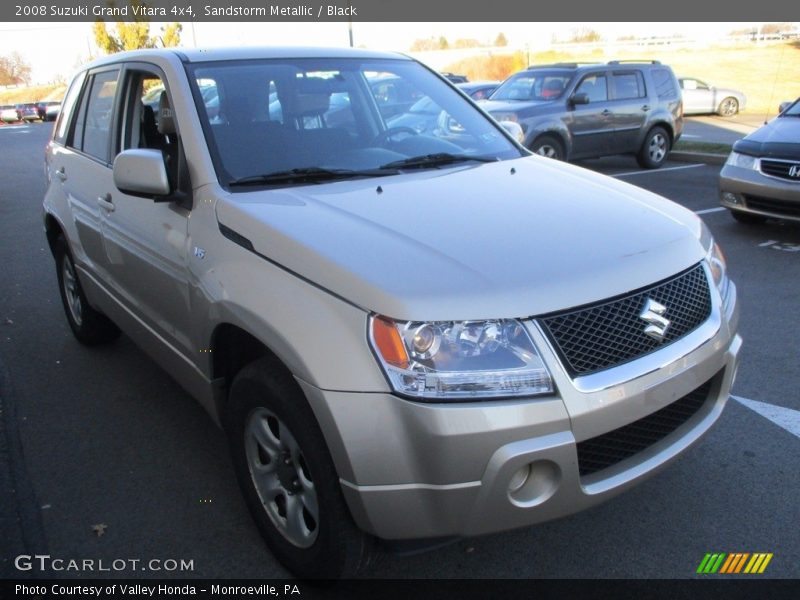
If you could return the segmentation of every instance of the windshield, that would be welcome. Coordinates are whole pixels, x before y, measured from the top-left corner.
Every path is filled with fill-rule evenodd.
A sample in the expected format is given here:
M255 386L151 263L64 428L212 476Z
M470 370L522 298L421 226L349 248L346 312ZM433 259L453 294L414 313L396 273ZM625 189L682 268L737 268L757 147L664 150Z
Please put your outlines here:
M524 71L510 77L491 94L489 100L518 101L543 101L557 99L563 94L572 76L570 71L557 70L553 71L537 69L530 71Z
M783 117L789 116L794 117L800 116L800 101L795 101L795 103L788 108L782 112L780 116Z
M407 168L443 168L466 162L516 158L522 154L499 127L431 72L414 61L323 58L209 62L186 66L194 87L194 97L218 176L222 185L294 185L350 176L373 177L394 174ZM425 112L423 125L418 121L421 109Z

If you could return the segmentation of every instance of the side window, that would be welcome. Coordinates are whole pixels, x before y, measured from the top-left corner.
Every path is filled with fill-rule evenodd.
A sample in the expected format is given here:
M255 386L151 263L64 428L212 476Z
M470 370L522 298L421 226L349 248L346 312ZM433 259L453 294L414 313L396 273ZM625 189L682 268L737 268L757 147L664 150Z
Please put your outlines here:
M104 162L109 162L109 145L111 134L111 121L119 71L113 70L99 73L94 76L89 87L85 92L82 98L75 124L71 146Z
M584 93L588 95L590 103L604 102L608 100L607 79L605 75L601 74L595 74L587 76L583 79L576 90L576 93Z
M158 75L144 71L127 71L125 87L125 118L121 141L122 145L121 149L144 148L163 150L168 142L168 134L166 133L164 117L161 113L169 110L164 83Z
M614 89L614 98L618 100L626 99L641 98L646 96L642 74L638 71L633 71L629 72L619 72L613 73L612 78Z
M84 71L77 76L73 81L63 101L58 120L54 129L54 140L59 143L64 144L66 140L69 129L69 125L75 105L86 77L86 72Z
M677 97L677 92L672 74L667 69L652 69L652 75L656 93L660 99L665 99Z

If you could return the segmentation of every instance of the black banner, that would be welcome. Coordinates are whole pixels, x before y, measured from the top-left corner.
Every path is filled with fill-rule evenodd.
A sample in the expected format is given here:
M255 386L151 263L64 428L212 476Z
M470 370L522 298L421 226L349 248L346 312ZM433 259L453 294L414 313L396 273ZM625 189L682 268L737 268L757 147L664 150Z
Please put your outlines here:
M326 600L343 598L355 600L417 600L455 598L461 600L494 599L503 600L517 598L554 599L576 598L583 600L598 598L628 598L681 600L698 598L709 599L742 600L756 598L796 598L800 596L800 580L734 579L676 580L380 580L315 581L311 582L296 580L122 580L118 579L96 580L69 580L5 580L0 585L0 597L7 599L65 600L95 598L106 600L132 598L175 599L190 598L199 600L244 599Z

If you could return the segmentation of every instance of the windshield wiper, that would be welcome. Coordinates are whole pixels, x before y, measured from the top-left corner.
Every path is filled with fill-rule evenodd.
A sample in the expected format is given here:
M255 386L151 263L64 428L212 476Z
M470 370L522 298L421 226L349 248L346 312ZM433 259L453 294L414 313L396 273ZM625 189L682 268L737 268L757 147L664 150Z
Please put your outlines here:
M476 156L465 154L435 153L411 157L381 165L379 169L398 169L421 168L433 168L450 164L467 161L486 162L495 162L499 159L495 157Z
M336 169L330 169L318 167L308 167L280 171L264 174L243 177L229 182L229 186L240 186L280 184L322 183L322 182L355 178L360 177L377 177L397 174L397 169L383 168L364 170Z

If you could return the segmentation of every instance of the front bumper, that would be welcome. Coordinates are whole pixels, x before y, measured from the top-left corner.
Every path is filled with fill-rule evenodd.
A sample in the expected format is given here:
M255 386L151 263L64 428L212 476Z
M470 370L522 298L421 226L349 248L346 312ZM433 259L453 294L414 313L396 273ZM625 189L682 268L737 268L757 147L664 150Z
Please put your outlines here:
M553 374L559 395L525 400L446 404L415 403L387 394L325 391L300 381L319 421L338 471L343 492L355 521L362 529L381 538L395 540L476 535L515 528L564 516L591 507L629 488L666 465L699 439L721 415L737 369L741 338L735 334L738 318L735 286L731 283L727 306L723 313L716 301L709 321L686 337L639 360L571 381L560 367L556 355L534 322L528 324L529 330ZM578 444L643 418L675 402L710 381L709 393L700 407L684 424L643 450L593 474L580 475Z
M765 175L755 169L746 169L729 165L725 165L721 171L719 184L721 204L730 209L770 217L791 220L800 221L800 180L795 182Z

